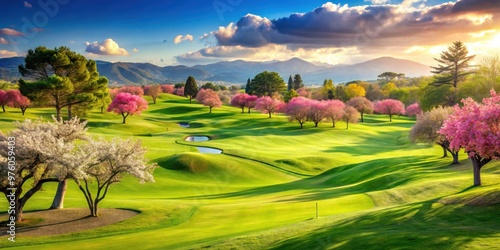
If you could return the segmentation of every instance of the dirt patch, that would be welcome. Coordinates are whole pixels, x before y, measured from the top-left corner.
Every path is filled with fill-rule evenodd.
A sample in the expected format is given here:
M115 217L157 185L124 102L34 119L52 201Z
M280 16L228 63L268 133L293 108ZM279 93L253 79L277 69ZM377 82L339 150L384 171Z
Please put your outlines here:
M19 225L16 231L19 236L31 237L36 236L45 236L65 234L87 230L105 226L119 222L139 214L138 212L129 210L119 209L99 209L100 217L89 217L89 210L80 208L71 208L67 209L38 211L36 212L28 212L24 213L24 217L28 226ZM6 232L0 232L0 235L6 235Z

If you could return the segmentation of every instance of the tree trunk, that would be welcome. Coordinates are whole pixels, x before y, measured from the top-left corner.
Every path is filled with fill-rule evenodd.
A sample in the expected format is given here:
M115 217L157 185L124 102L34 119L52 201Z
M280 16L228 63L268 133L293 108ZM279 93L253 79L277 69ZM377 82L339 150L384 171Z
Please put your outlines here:
M241 107L242 113L246 113L244 111L244 107Z
M474 184L474 186L481 186L481 182L480 171L482 167L486 164L491 161L491 158L483 158L480 156L476 154L473 156L469 156L469 160L470 158L473 166Z
M249 114L251 109L251 108L249 106L248 111Z
M314 122L315 126L313 127L318 127L318 122Z
M268 111L269 116L267 117L270 118L271 118L271 112Z
M453 160L452 164L459 164L459 151L455 152L451 152L452 156L453 156Z
M23 117L25 114L26 109L21 109Z
M68 118L66 119L71 120L72 118L72 116L71 105L68 105L67 108L68 112L67 110L67 114Z
M104 106L101 106L101 114L103 114L104 110Z
M152 97L153 101L153 104L156 104L156 97Z
M122 124L126 124L126 119L128 115L128 112L127 114L123 113L122 114L123 119Z
M390 122L392 122L392 115L390 113L389 117L390 115Z
M471 160L473 167L474 185L475 186L481 186L481 182L480 171L481 167L479 162L475 161L472 157Z
M210 115L212 112L212 107L210 105L209 110Z
M362 111L361 114L361 122L364 122L363 113Z
M346 125L346 131L348 128L349 122L347 120Z
M332 122L333 126L331 127L335 128L335 123L337 123L333 120Z
M2 109L4 113L6 112L5 109L4 105L2 105Z
M439 146L441 146L443 150L443 154L442 158L448 157L448 151L446 147L442 145Z
M57 190L55 195L51 206L50 209L63 209L64 207L64 201L67 185L67 181L66 179L64 180L59 182L58 185Z
M56 106L56 119L59 121L61 121L61 107Z

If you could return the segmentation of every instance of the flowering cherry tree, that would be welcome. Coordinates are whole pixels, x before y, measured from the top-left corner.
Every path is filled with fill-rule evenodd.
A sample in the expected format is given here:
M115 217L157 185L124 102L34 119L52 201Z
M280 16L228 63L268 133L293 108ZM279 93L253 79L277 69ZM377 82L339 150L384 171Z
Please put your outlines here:
M395 115L401 115L405 113L405 110L404 105L401 101L393 99L385 99L374 104L374 108L375 112L382 114L388 114L390 118L391 123L392 121L392 116Z
M308 120L311 100L303 97L294 97L296 98L291 99L289 103L286 105L285 110L285 114L287 115L290 122L295 121L297 121L300 125L301 129L303 128L303 124Z
M165 84L161 85L162 92L165 93L169 94L173 94L175 89L174 86L175 85L169 84Z
M308 116L308 120L312 121L315 125L315 127L318 127L318 123L320 122L327 117L327 113L328 103L325 101L310 100L309 103L309 107L310 105Z
M247 107L248 111L248 113L250 113L250 109L255 107L256 103L256 101L258 98L259 97L254 95L250 95L246 97L245 103L245 107Z
M162 93L162 89L160 85L146 85L148 86L144 86L143 91L144 89L144 94L151 96L153 101L153 104L156 104L156 100L161 93Z
M470 98L462 100L463 106L454 105L454 113L449 116L444 122L443 126L439 132L447 137L450 142L450 148L457 150L464 148L472 162L473 168L474 186L480 186L481 182L480 171L482 167L493 159L500 159L500 96L492 90L491 97L482 99L482 103L478 103Z
M246 105L246 102L247 98L251 95L249 95L245 93L241 93L234 95L231 100L230 104L233 106L241 108L242 112L243 113L244 113L244 109Z
M222 106L222 103L217 93L211 89L200 89L195 97L197 101L205 106L208 106L210 109L209 113L213 112L212 111L212 108L217 108Z
M2 108L3 112L5 112L5 106L12 106L13 101L12 94L12 90L4 91L5 90L0 90L0 104Z
M425 143L435 143L441 146L443 150L443 157L448 157L448 152L452 154L453 158L453 164L459 164L459 150L454 150L450 148L450 143L448 139L443 135L438 132L442 127L444 122L453 111L453 107L437 107L429 111L418 115L417 114L417 119L410 131L409 137L412 142L416 143L420 142Z
M342 101L338 100L329 100L325 102L327 103L326 113L326 118L330 120L332 123L334 128L338 120L343 120L344 112L345 105Z
M256 101L255 109L260 111L269 115L268 117L271 118L273 112L274 113L279 111L284 108L284 103L281 101L277 99L272 98L268 96L259 97Z
M354 107L350 106L346 106L344 109L343 119L346 123L346 129L348 129L349 125L349 123L357 123L358 119L359 113Z
M134 115L135 114L140 115L140 113L148 108L148 104L146 100L142 97L125 92L121 92L123 93L118 93L111 103L108 107L107 111L109 112L111 111L122 115L123 119L123 124L127 123L126 122L126 118L130 115Z
M364 119L363 114L370 114L373 112L374 108L373 103L369 100L367 98L360 96L359 96L351 98L348 102L347 100L347 105L350 106L354 107L361 115L361 122L364 122Z
M406 108L406 115L411 117L415 117L420 114L422 114L422 111L418 103L414 103L410 105Z

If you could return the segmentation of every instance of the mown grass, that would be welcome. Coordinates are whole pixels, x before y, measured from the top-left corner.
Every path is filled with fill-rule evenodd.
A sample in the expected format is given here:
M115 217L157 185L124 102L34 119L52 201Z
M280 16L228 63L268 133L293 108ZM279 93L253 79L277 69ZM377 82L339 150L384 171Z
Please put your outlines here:
M60 236L18 238L17 242L0 241L0 247L17 247L21 249L86 249L95 248L118 249L122 248L153 249L202 248L227 249L312 249L343 248L347 249L474 248L495 248L500 236L499 206L500 176L500 163L492 162L483 169L483 187L472 188L472 171L464 153L461 165L450 165L451 159L440 158L440 148L431 145L411 144L406 137L414 120L404 117L395 118L390 123L387 116L367 115L363 124L351 124L346 131L344 123L339 122L336 128L326 122L315 128L309 123L301 130L297 124L288 122L284 116L276 115L271 118L259 113L241 114L239 109L225 106L208 115L208 108L173 95L163 95L140 116L127 117L127 124L121 124L121 117L110 113L90 112L86 118L90 133L95 137L132 136L141 140L148 149L147 157L160 165L154 174L155 182L142 185L129 176L113 187L101 206L139 210L139 215L116 224L96 229ZM27 211L48 208L55 190L55 184L49 183L26 206ZM86 207L83 196L74 184L69 184L65 207ZM12 121L22 118L19 111L7 107L7 113L0 114L0 127L3 133L13 128ZM28 109L26 117L49 119L54 110L48 109ZM194 146L205 146L222 149L223 155L207 155L198 153ZM206 135L213 139L206 142L188 142L183 139L190 135ZM182 128L178 122L190 122L191 128ZM318 204L320 217L316 219L316 204ZM8 206L2 199L0 206Z

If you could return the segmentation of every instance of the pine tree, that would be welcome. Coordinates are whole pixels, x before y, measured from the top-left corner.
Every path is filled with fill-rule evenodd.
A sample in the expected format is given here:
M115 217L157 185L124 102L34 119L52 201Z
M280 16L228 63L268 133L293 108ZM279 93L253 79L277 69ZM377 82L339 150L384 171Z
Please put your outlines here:
M184 88L184 95L188 97L189 97L190 102L191 104L192 98L194 98L195 97L198 91L198 87L195 79L191 76L189 76L186 81Z
M291 75L290 74L287 87L289 88L287 90L289 91L293 89L294 89L294 82Z
M456 97L458 84L464 80L467 75L473 72L467 69L471 67L470 62L476 55L468 55L468 50L466 46L460 41L455 41L452 46L448 47L448 50L441 53L440 58L433 58L439 63L437 67L430 67L434 69L431 73L437 74L433 83L432 84L439 87L440 86L448 84L452 86L454 90L453 96L450 99L450 105L453 105L457 103Z
M303 87L304 87L303 80L301 78L300 74L296 74L294 77L293 84L293 89L297 90Z
M245 93L250 94L252 93L250 93L251 89L251 82L250 78L248 78L245 88Z

